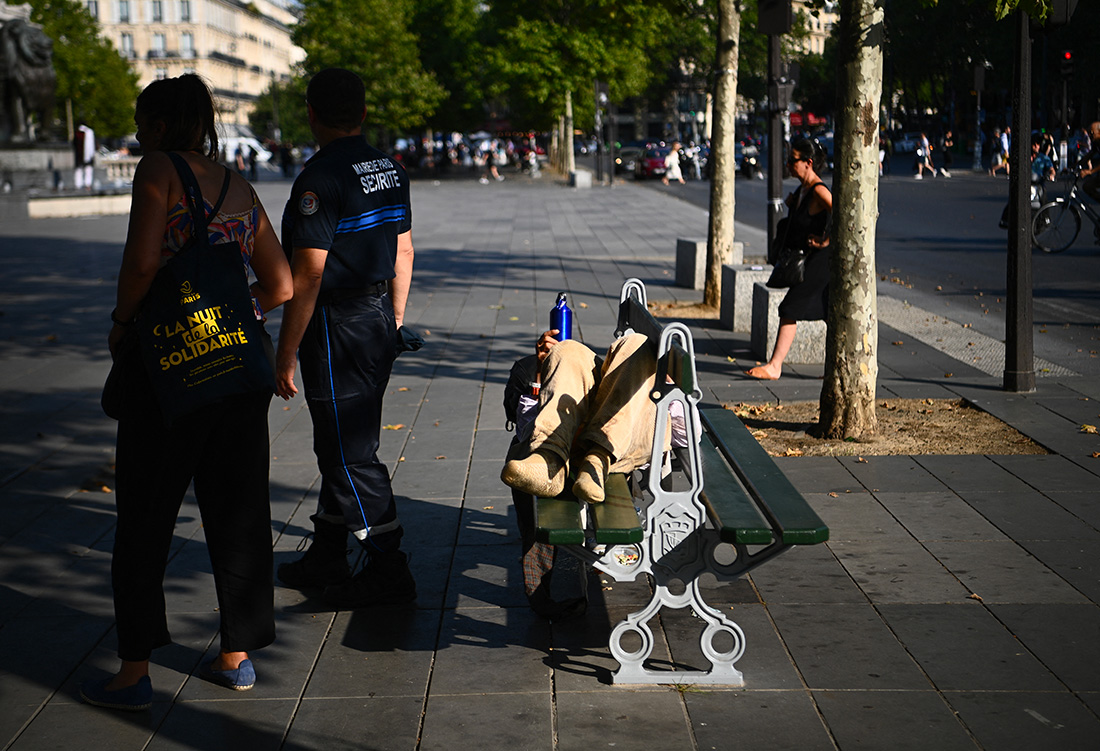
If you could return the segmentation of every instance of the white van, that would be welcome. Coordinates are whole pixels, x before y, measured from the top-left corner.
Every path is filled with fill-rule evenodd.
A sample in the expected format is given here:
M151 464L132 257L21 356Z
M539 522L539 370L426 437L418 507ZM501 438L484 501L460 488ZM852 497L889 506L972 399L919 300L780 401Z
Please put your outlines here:
M272 153L264 147L247 126L228 124L218 124L217 129L221 162L229 164L234 162L237 151L242 145L246 145L250 150L256 152L256 159L258 163L266 163L271 159Z

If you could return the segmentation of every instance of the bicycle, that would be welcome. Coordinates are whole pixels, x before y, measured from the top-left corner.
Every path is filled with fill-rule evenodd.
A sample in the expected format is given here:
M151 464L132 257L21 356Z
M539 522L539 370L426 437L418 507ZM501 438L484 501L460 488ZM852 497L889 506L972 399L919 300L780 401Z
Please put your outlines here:
M1036 213L1032 223L1033 243L1046 253L1058 253L1071 246L1077 238L1080 231L1082 213L1093 223L1096 236L1100 242L1100 213L1084 201L1080 195L1079 186L1081 179L1079 173L1066 196L1045 204Z

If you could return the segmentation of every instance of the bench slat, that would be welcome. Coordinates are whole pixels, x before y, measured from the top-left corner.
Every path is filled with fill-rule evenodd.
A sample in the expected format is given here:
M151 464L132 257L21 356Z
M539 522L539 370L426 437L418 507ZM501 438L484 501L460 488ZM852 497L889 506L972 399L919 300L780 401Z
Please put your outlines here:
M764 545L772 543L773 537L771 528L736 478L717 449L705 435L699 446L704 480L704 487L701 497L719 533L720 539L727 543L758 544Z
M636 543L643 541L643 529L630 492L625 474L613 474L608 476L605 489L605 502L589 505L589 510L593 517L594 530L597 543L614 544Z
M541 543L555 545L579 545L584 543L585 534L581 525L580 506L572 497L539 498L537 500L536 511L537 515L536 530L536 540Z
M645 335L650 341L655 351L659 343L663 327L641 303L634 298L629 298L620 304L619 329L621 331L631 327L635 332Z
M607 478L605 502L588 506L592 520L595 542L603 544L624 544L641 542L643 538L643 529L629 489L626 476L622 474L612 474ZM538 498L537 503L537 518L536 541L546 544L580 545L585 543L585 531L582 526L580 510L581 505L568 489L562 495L555 498Z
M786 544L815 544L828 540L828 528L733 412L720 407L700 408L700 414L706 429L711 435L717 447L735 469L748 490L756 496L756 502L781 532L781 541ZM710 481L704 473L705 482Z

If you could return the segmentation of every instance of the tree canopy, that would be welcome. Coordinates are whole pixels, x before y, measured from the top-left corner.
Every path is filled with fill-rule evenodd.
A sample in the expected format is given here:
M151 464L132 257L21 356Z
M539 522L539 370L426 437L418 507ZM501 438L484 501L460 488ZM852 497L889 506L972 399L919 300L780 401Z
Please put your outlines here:
M447 95L435 74L425 69L421 61L416 35L409 29L415 0L302 0L302 21L293 29L292 40L306 52L303 74L307 77L327 67L343 67L357 73L366 83L366 127L408 130L422 126Z
M100 37L98 24L87 11L85 5L75 0L28 0L32 7L31 20L42 25L44 31L53 41L53 62L57 77L56 95L58 104L57 118L64 118L64 101L71 100L74 120L86 122L102 138L117 138L133 131L133 106L138 93L137 76L109 41Z

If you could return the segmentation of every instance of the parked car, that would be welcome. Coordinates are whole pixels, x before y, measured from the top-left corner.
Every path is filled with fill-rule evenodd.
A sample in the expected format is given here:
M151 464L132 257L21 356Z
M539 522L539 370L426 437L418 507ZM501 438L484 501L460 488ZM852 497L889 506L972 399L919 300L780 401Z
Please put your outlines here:
M575 155L581 156L595 153L597 149L597 143L596 138L574 137L574 149Z
M644 147L634 146L623 146L616 151L615 158L615 173L634 173L636 162L644 151Z
M895 140L893 144L894 153L912 153L916 151L920 142L920 132L909 132L903 133L901 137Z
M647 148L635 163L635 170L634 175L635 179L642 179L660 177L666 173L665 160L671 149L663 146L652 146Z

